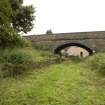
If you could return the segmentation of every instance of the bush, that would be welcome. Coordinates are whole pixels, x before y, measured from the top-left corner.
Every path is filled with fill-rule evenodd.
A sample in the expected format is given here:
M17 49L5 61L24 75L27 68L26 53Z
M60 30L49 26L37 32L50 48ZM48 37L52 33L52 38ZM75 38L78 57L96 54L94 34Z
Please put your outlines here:
M33 63L34 63L35 58L34 58L30 49L22 49L17 48L13 49L9 49L1 50L0 53L1 57L0 55L0 62L2 65L0 69L1 69L0 71L1 71L0 75L4 76L5 77L10 76L14 76L18 74L21 74L26 70L30 69L30 65Z
M18 35L18 37L14 38L15 42L14 40L15 43L13 44L17 47L23 47L21 48L28 47L32 47L31 42L25 38Z
M86 60L86 64L88 64L89 68L90 66L92 70L98 70L100 73L105 74L105 53L103 52L99 53L98 53L92 56L91 56L87 59Z
M13 48L15 49L10 49L0 50L0 56L1 54L0 59L0 63L4 63L8 62L6 63L20 64L28 64L32 62L34 62L35 58L35 56L33 56L34 54L32 51L32 49L27 49L29 48L25 49L20 48L22 49L18 48Z
M53 59L57 58L57 57L50 53L45 51L37 50L33 49L29 47L26 48L12 48L14 49L8 48L4 49L0 49L0 64L3 64L2 68L0 68L2 73L0 73L1 74L3 74L5 76L13 76L19 74L20 74L25 70L36 68L39 68L45 66L45 62L48 62L47 67L49 64L53 64L51 63L55 61L56 60L52 61L52 57ZM61 59L57 59L56 63L57 62L60 62ZM48 61L45 61L46 60Z
M26 67L24 65L20 64L21 65L17 64L19 65L10 63L6 63L2 65L1 71L0 75L1 73L1 76L5 77L10 76L12 77L16 75L21 74L26 70Z
M0 27L0 46L1 48L14 47L31 47L31 43L26 39L22 37L18 34L15 32L15 30L10 27L4 27L6 26L2 27L2 30Z
M15 64L21 64L25 63L26 64L34 61L33 60L33 59L31 55L24 51L20 51L22 50L11 53L7 60L7 62Z

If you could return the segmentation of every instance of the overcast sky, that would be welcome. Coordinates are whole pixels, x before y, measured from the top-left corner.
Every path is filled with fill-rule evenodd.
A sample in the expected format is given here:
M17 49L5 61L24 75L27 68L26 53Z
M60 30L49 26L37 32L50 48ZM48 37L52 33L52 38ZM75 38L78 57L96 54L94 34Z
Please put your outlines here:
M24 5L30 5L30 4L34 5L35 8L36 6L36 10L35 17L36 15L35 25L34 29L29 33L27 34L42 34L46 32L46 30L50 29L55 33L75 32L92 31L104 31L105 29L105 0L24 0Z

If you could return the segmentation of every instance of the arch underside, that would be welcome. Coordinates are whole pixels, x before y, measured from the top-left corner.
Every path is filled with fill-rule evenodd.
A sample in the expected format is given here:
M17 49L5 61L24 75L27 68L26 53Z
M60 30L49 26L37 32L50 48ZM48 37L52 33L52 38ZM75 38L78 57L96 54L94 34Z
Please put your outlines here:
M54 53L57 54L61 54L61 50L68 47L73 46L81 47L82 48L88 51L90 56L93 52L94 51L90 48L82 44L78 43L67 43L62 45L61 45L56 48L55 47Z

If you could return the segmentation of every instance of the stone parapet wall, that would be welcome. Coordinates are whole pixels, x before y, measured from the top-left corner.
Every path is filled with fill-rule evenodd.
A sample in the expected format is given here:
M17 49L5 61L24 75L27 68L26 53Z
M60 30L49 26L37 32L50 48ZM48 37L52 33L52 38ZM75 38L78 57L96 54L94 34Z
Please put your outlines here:
M63 44L70 43L79 43L84 45L94 50L98 50L105 49L105 31L98 31L94 32L86 32L70 33L62 33L54 34L48 35L50 34L46 35L48 34L38 35L23 36L25 37L31 41L33 46L39 46L46 47L50 49L54 49L59 46Z
M62 33L54 34L48 35L50 34L46 35L48 34L37 35L33 35L25 36L27 38L33 41L46 41L61 40L70 40L68 39L72 40L87 39L103 39L104 38L105 40L105 31L99 31L95 32L86 32L72 33Z

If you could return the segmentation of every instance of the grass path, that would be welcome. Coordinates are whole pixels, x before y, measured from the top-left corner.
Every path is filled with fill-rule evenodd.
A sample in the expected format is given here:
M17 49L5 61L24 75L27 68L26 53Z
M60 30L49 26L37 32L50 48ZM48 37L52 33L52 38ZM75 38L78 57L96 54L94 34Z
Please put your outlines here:
M100 75L96 72L91 70L90 69L83 66L85 64L81 63L76 64L72 62L63 62L65 63L53 65L49 67L39 71L31 71L21 76L19 76L15 78L4 78L6 79L1 78L0 81L0 105L105 105L105 78Z

